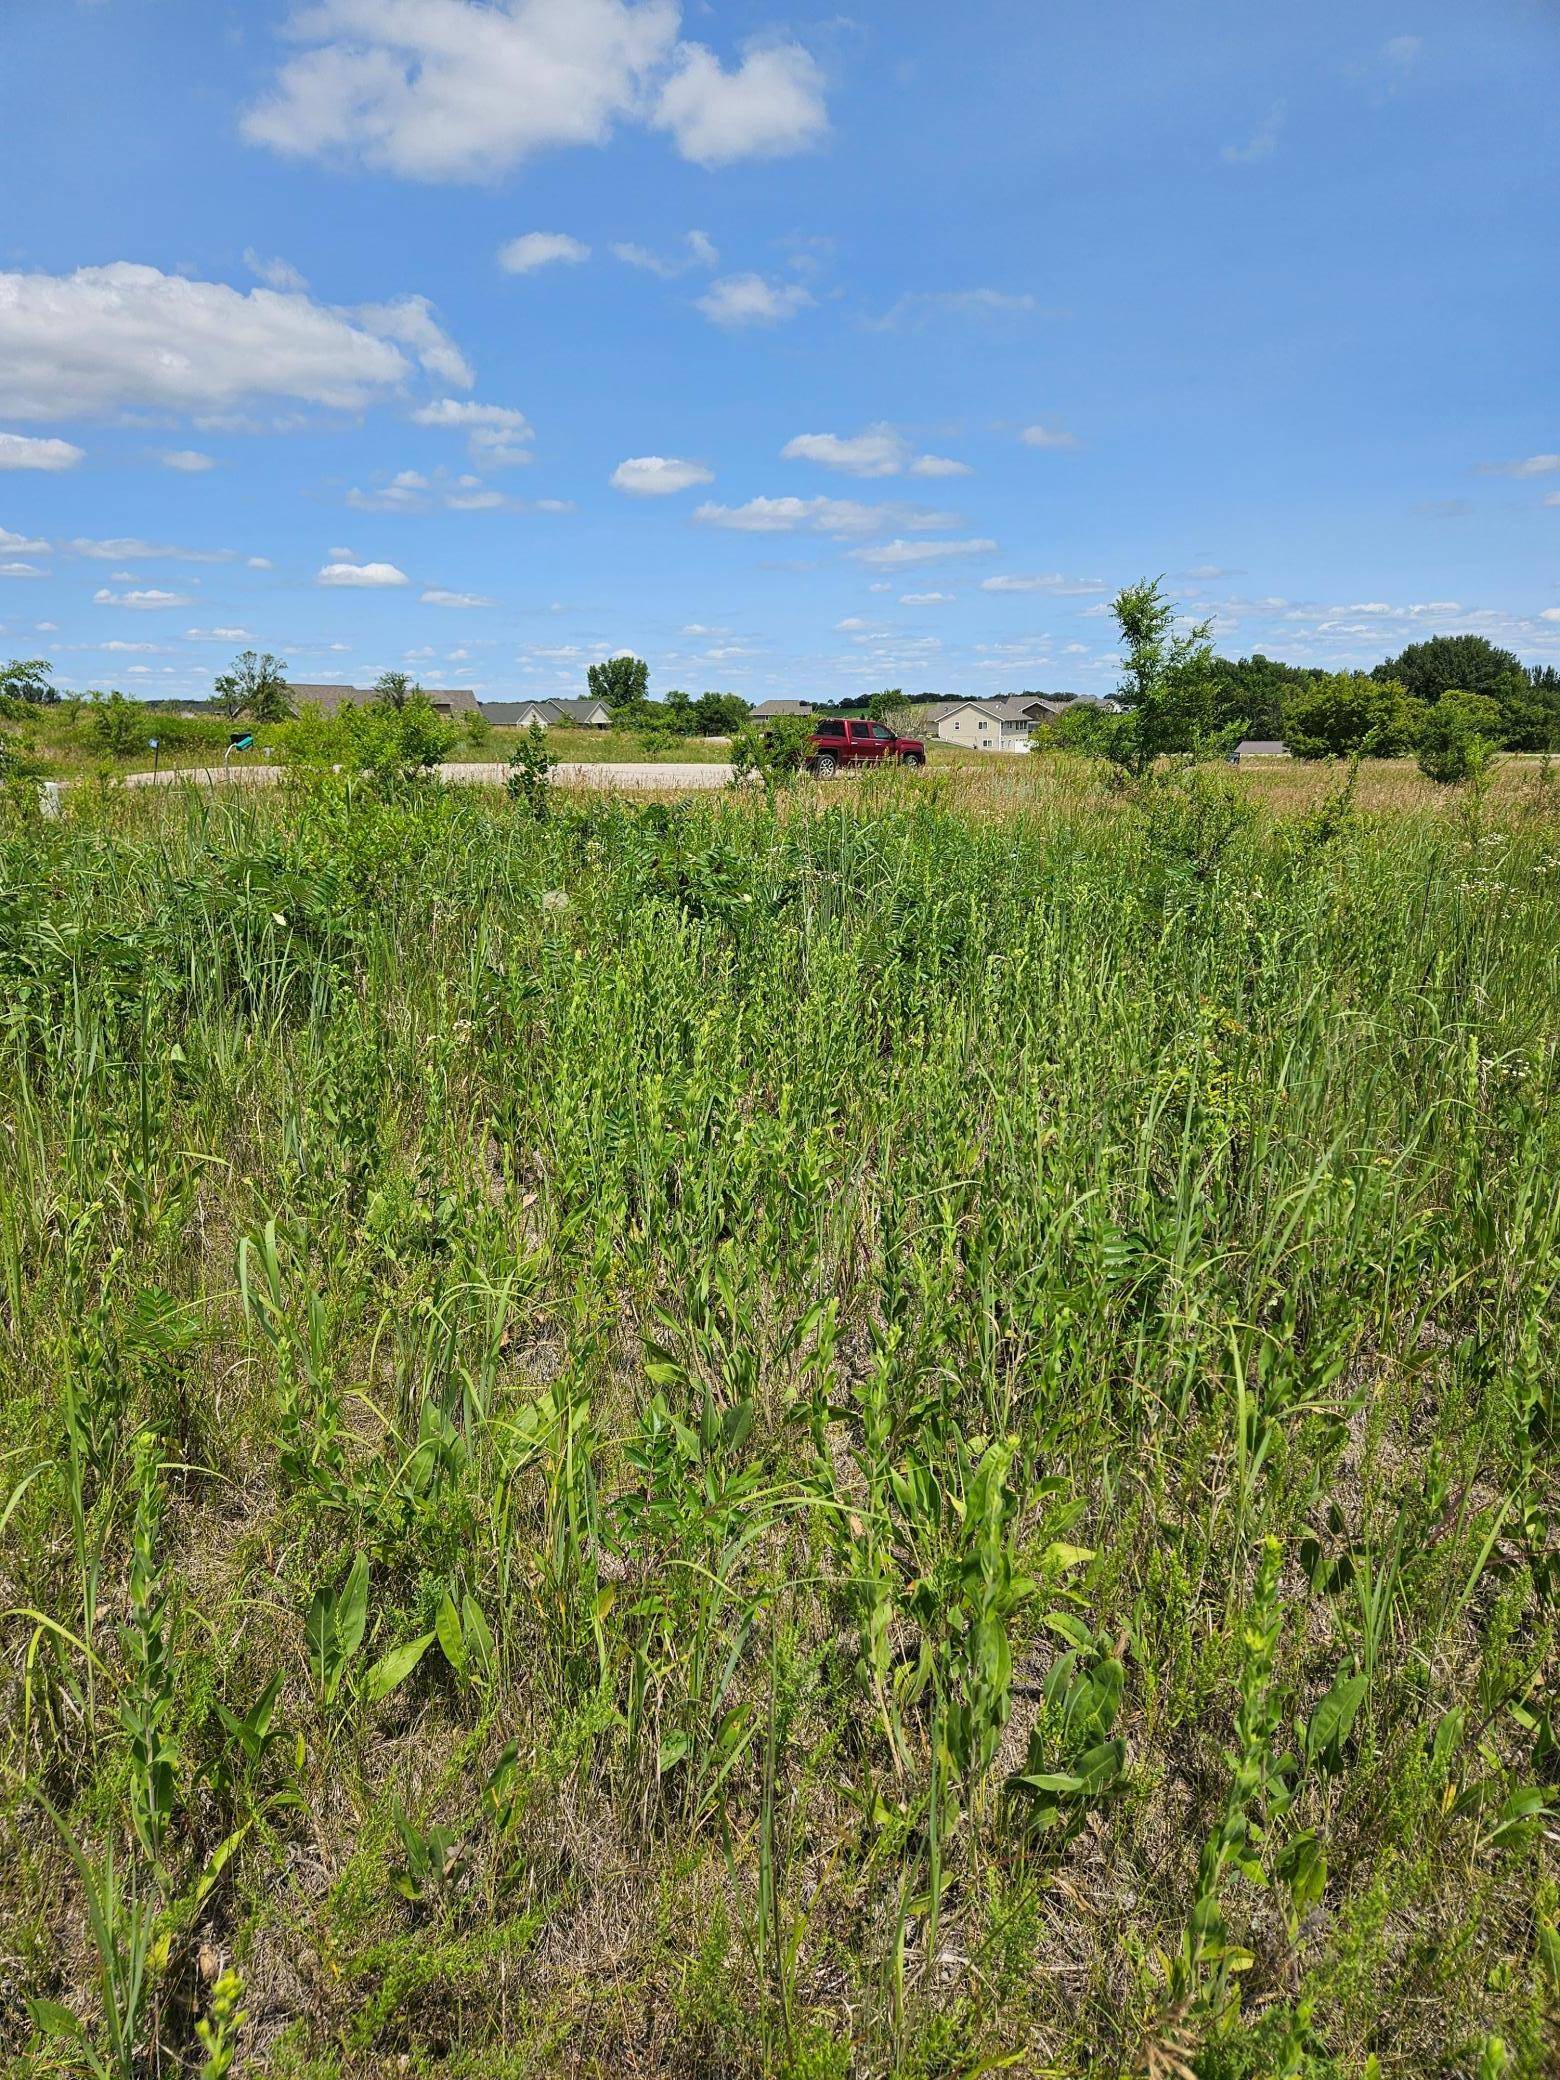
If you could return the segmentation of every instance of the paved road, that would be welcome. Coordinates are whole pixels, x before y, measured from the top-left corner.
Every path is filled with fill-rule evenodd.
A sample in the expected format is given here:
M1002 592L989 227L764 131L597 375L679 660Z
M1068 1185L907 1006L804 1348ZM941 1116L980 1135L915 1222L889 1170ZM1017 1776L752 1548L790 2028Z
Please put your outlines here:
M556 784L627 791L712 789L724 786L732 776L727 764L687 762L621 762L560 762L551 772ZM177 784L263 786L276 785L287 769L271 765L234 766L126 774L124 784L130 787ZM437 769L444 780L455 784L502 785L508 779L509 766L496 763L451 763Z

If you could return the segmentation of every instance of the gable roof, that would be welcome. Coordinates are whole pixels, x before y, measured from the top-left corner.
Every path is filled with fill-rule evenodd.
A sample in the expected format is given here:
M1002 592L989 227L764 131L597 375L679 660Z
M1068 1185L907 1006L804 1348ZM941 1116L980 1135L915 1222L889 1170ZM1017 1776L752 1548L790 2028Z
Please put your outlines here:
M805 716L813 713L813 705L810 701L794 698L770 698L760 703L752 712L754 719L763 719L787 716Z
M555 699L539 698L504 701L485 701L480 704L482 714L490 722L499 727L518 727L528 718L534 716L545 725L562 719L559 703Z
M363 689L343 684L307 682L289 682L288 690L295 700L331 716L344 707L367 707L379 698L376 688ZM422 694L441 712L455 715L479 713L474 693L465 689L421 688Z

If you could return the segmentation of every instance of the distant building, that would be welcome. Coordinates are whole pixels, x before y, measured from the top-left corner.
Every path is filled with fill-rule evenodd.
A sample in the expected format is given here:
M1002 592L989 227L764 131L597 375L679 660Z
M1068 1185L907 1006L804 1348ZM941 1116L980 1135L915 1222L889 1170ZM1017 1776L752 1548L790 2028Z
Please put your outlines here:
M814 703L804 699L778 698L765 700L752 710L752 719L756 721L774 720L782 717L809 716L814 712Z
M605 703L596 698L588 697L543 698L484 702L480 704L482 715L495 726L516 728L574 726L590 728L610 728L613 716Z
M289 682L289 693L296 705L309 707L329 716L346 707L367 707L380 698L375 689L362 689L346 685ZM422 688L422 694L439 714L450 717L479 714L479 707L475 695L471 691Z
M1279 740L1261 740L1249 739L1242 741L1231 755L1231 762L1238 764L1253 759L1279 759L1288 758L1292 755L1287 744Z
M993 698L945 701L912 707L906 725L940 741L984 751L1015 753L1028 752L1035 729L1046 726L1053 717L1042 711L1053 705L1031 696L1006 696Z

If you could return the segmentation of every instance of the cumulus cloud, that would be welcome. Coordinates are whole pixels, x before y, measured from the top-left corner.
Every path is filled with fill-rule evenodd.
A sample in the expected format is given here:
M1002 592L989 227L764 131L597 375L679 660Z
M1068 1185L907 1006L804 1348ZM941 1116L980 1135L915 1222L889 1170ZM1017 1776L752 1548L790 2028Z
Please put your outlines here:
M534 432L522 412L512 408L442 398L412 412L413 422L422 426L464 431L473 457L494 465L527 463L533 459L526 444L532 440Z
M445 381L463 388L471 379L464 357L443 332L425 299L414 297L350 312L321 305L301 294L194 280L124 261L65 275L0 273L0 411L25 419L102 416L137 408L221 416L254 399L281 398L328 408L358 410L399 389L413 371L408 355Z
M995 553L997 542L984 538L968 538L959 540L927 541L911 541L896 539L888 543L859 549L851 553L861 562L882 569L910 567L948 558L967 558Z
M139 589L117 594L105 588L94 593L94 604L141 610L153 610L187 606L193 603L190 597L156 589Z
M1286 115L1286 103L1280 100L1275 103L1247 141L1238 145L1227 145L1222 148L1221 157L1227 164L1253 164L1270 158L1275 154Z
M317 574L316 583L328 587L355 587L376 589L400 587L409 583L407 576L394 565L386 562L361 563L337 560L326 563Z
M499 265L505 272L523 275L553 264L581 264L590 258L590 247L567 233L533 231L516 237L501 248L497 256Z
M37 578L49 575L47 571L37 566L24 561L0 562L0 577L15 579Z
M1068 430L1058 425L1038 422L1024 428L1020 437L1024 444L1037 449L1051 451L1063 451L1076 450L1079 445L1077 437Z
M201 451L189 449L160 451L158 459L164 467L186 474L197 474L206 472L217 466L215 458Z
M773 534L807 531L843 538L878 533L889 527L938 528L955 523L955 516L897 503L871 505L851 500L759 496L736 507L707 502L696 509L693 518L700 523L738 532Z
M900 604L914 606L942 603L950 603L956 599L955 594L938 591L908 593L900 596Z
M811 54L793 41L749 45L738 68L729 72L703 44L689 43L678 46L674 71L661 90L654 117L656 125L671 132L682 157L711 168L749 157L773 157L801 151L820 141L828 128L821 71Z
M253 632L241 627L216 627L211 629L189 628L184 633L186 640L205 641L209 640L230 642L254 640Z
M625 460L615 469L610 480L613 487L636 496L664 496L712 482L715 474L698 461L650 455Z
M12 432L0 432L0 470L31 470L58 472L73 467L82 460L84 450L62 439L26 437ZM0 371L0 385L4 384L4 374Z
M45 554L49 552L49 543L43 539L31 538L0 527L0 553L15 555Z
M247 140L290 156L362 163L412 178L434 181L491 179L547 148L604 144L619 121L647 122L670 133L681 155L707 166L800 150L817 141L827 127L821 72L809 54L792 40L750 44L730 71L701 44L678 42L678 0L319 0L295 11L287 31L301 49L282 65L269 91L245 113L240 127Z
M781 450L782 459L802 460L862 478L886 477L906 473L927 478L972 474L968 465L953 459L927 454L917 456L907 439L889 424L878 422L859 435L841 437L831 433L807 433L792 438Z
M771 281L753 271L718 279L702 297L696 299L696 307L714 323L732 330L771 325L791 319L814 304L815 298L802 284Z
M493 600L481 596L438 588L430 588L422 591L419 603L452 608L487 608L496 604Z

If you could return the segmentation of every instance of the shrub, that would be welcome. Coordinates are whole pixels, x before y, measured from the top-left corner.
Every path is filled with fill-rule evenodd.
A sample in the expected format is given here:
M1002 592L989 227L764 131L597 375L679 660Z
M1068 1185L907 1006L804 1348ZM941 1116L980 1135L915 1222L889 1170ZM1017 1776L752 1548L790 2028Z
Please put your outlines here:
M1418 707L1399 684L1356 673L1321 675L1312 684L1292 691L1283 706L1284 736L1291 751L1300 758L1345 757L1357 752L1386 759L1403 755L1416 744L1421 718Z
M1452 690L1428 710L1421 725L1418 752L1419 769L1434 782L1447 785L1484 777L1494 746L1500 742L1503 720L1499 703L1491 697Z
M380 781L412 777L441 765L459 739L459 727L439 714L424 696L416 694L398 707L376 701L363 707L345 706L329 716L310 708L288 729L284 749L295 762L365 772Z

